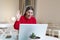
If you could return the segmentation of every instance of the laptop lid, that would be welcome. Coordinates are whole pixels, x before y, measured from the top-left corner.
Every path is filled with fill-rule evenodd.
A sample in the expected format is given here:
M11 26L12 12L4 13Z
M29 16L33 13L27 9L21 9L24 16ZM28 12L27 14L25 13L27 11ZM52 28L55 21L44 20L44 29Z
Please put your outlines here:
M34 34L35 35L41 38L41 39L45 36L48 25L49 24L20 24L19 35L19 36L18 40L29 40L29 39L32 34L33 32Z

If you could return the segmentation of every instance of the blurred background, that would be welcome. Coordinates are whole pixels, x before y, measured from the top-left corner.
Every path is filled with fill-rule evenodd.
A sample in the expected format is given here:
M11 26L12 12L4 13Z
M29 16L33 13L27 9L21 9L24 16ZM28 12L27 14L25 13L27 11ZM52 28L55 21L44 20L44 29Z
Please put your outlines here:
M60 8L60 7L59 3L60 5L60 0L0 0L0 22L6 22L11 23L11 18L16 16L17 11L20 10L23 15L23 13L24 7L28 5L32 5L35 10L34 15L35 13L35 17L37 18L37 23L56 23L60 24L60 18L59 20L60 14L60 10L59 12Z

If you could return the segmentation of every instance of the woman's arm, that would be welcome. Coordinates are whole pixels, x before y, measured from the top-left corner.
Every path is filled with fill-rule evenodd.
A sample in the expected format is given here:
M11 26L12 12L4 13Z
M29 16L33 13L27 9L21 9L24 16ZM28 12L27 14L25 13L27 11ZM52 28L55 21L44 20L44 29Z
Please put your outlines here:
M20 11L17 11L16 20L14 24L14 29L19 30L20 19L21 17Z
M19 30L19 27L20 21L15 21L14 25L14 29Z

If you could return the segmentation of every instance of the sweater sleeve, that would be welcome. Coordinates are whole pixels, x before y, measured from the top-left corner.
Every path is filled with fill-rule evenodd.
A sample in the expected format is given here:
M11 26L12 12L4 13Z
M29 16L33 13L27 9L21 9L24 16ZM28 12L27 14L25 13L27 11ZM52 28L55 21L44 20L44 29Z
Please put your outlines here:
M36 23L36 18L33 18L33 23L36 24L37 22Z
M34 22L36 25L36 18Z
M19 30L19 27L21 26L19 26L21 22L22 18L22 15L19 21L16 20L14 24L14 29Z
M19 30L19 27L20 21L15 21L14 25L14 29Z

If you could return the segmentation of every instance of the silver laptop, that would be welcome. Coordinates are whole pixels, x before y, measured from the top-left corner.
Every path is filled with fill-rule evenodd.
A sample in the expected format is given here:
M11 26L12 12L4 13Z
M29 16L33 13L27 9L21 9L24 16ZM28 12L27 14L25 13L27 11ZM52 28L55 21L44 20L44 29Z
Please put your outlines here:
M19 36L18 40L30 40L31 36L34 35L39 38L41 39L39 40L42 40L45 35L46 35L46 31L48 26L48 24L20 24L19 35Z

